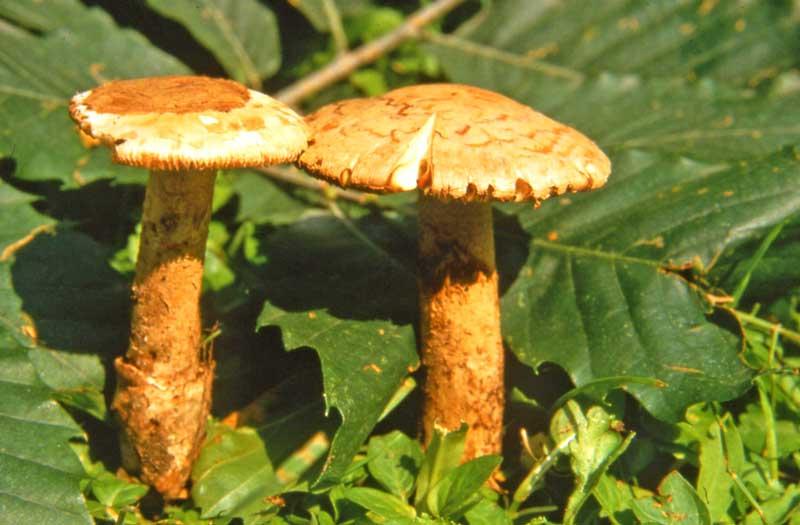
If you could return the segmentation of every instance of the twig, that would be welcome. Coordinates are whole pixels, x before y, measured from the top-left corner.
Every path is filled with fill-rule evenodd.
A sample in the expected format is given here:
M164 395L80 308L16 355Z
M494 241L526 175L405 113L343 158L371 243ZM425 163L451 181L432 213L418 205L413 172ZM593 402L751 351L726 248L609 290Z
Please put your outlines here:
M333 39L337 54L340 55L348 51L348 42L342 22L341 16L337 7L333 0L323 0L322 4Z
M800 333L794 331L786 328L781 325L762 319L754 315L746 313L742 311L733 309L731 310L736 317L745 324L770 333L773 331L785 339L794 343L800 345Z
M403 24L393 31L375 40L356 49L341 55L328 65L290 85L277 93L274 97L288 105L295 105L324 88L344 78L360 67L378 59L407 40L418 37L422 28L449 12L465 0L436 0L427 6L410 15Z
M269 177L278 181L308 189L322 192L328 199L340 199L350 201L362 205L377 205L378 201L377 195L362 192L354 190L340 188L329 184L326 182L312 178L298 171L276 167L262 167L255 170Z

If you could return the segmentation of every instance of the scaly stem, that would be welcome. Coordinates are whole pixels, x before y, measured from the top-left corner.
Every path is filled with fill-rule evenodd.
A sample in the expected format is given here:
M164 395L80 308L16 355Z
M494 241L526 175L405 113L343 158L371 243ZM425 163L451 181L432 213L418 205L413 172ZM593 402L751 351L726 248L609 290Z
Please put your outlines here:
M487 203L444 202L434 197L420 196L419 209L419 283L422 360L426 373L424 392L423 426L426 442L432 437L435 424L454 431L463 421L470 425L464 459L500 452L504 403L504 387L503 383L504 355L500 329L498 283L495 261L491 205Z
M133 290L133 306L130 344L126 356L116 360L117 386L113 406L122 425L121 447L124 467L154 487L168 500L185 496L184 486L204 435L210 404L214 364L210 355L203 355L201 340L201 318L199 304L202 285L204 257L215 175L215 171L175 172L152 171L150 175L144 203L140 244Z

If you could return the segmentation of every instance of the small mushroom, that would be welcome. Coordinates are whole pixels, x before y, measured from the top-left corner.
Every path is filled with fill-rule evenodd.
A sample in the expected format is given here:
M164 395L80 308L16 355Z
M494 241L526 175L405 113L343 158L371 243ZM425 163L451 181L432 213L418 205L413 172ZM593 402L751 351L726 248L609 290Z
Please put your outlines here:
M233 81L203 77L175 76L115 81L76 95L71 101L70 114L83 132L110 147L115 162L150 169L143 210L140 244L133 288L133 306L130 342L126 356L115 361L118 378L113 407L122 425L121 447L124 467L158 490L167 499L186 497L184 486L203 438L210 406L214 361L202 347L200 306L203 266L216 170L293 161L307 143L307 127L291 109L263 94L252 91Z
M603 186L610 172L610 162L600 149L582 134L502 95L470 86L451 84L433 84L401 88L376 98L347 100L323 107L306 118L312 133L308 149L299 157L298 164L312 174L336 184L377 192L419 191L418 282L419 286L421 355L426 374L423 411L423 430L427 442L436 425L455 430L464 421L470 426L464 459L501 451L504 400L504 355L500 327L498 281L495 260L491 200L537 202L558 194L588 190Z

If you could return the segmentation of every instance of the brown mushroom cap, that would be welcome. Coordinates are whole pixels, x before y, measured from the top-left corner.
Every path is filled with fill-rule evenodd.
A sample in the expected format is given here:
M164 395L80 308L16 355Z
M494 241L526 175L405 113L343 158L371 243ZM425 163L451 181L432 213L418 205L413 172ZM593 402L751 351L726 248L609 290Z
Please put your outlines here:
M168 76L115 81L73 96L70 106L70 114L82 131L111 147L114 160L121 164L164 170L213 169L263 165L292 161L307 144L308 130L302 119L289 108L268 96L229 80L195 76Z
M406 191L417 187L427 194L459 200L541 200L561 193L588 190L602 186L610 173L610 162L600 149L584 135L502 95L470 86L454 84L427 84L398 89L376 98L346 100L323 107L305 119L313 131L309 146L299 159L299 165L313 174L343 186L349 186L380 192Z

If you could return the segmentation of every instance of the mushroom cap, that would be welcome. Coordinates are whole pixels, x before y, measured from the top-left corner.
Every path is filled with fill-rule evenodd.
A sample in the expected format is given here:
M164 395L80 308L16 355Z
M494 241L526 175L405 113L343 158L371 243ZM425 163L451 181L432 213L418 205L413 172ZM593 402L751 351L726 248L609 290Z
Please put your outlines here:
M312 174L340 185L380 192L406 191L417 188L429 195L458 200L540 200L563 193L589 190L602 186L610 173L610 161L592 141L579 132L500 94L470 86L454 84L428 84L401 88L374 98L345 100L325 106L305 118L311 129L310 147L299 157L298 164Z
M72 118L83 132L109 146L116 163L162 170L214 169L264 165L293 161L307 145L308 129L302 119L287 106L264 94L251 90L231 80L194 76L167 76L113 81L91 90L77 94L72 98L69 110Z

